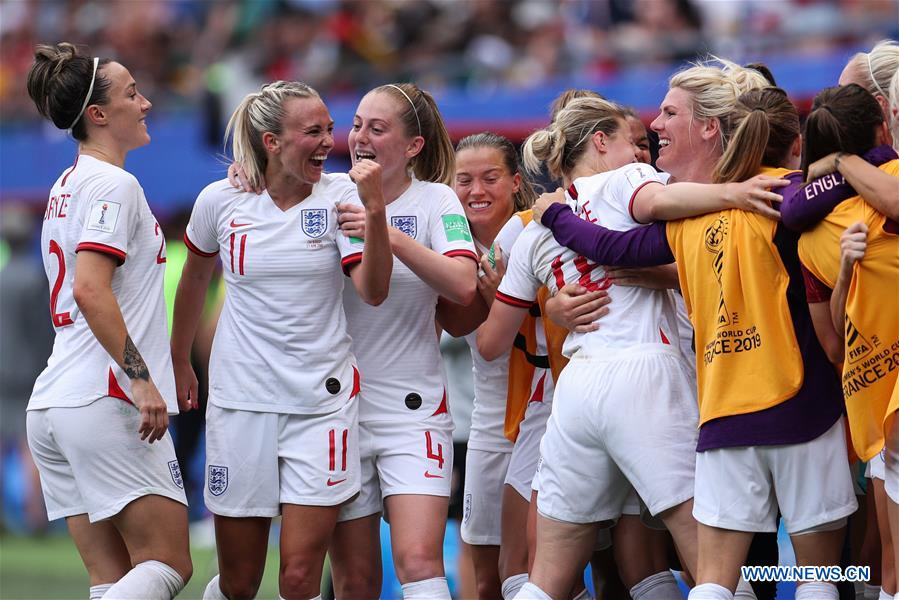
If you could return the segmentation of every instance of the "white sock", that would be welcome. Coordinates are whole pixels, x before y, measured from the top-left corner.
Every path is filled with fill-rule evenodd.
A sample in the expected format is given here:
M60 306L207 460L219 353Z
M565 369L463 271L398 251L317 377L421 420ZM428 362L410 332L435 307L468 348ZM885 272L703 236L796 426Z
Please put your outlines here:
M102 599L104 595L114 584L112 583L108 583L104 584L100 584L93 586L89 587L89 600L98 600Z
M682 600L682 596L676 580L670 570L666 570L649 576L635 585L630 590L630 595L633 600Z
M502 596L504 600L512 600L520 590L528 581L528 573L520 573L506 578L502 583L501 590Z
M757 597L751 585L742 576L738 580L736 590L734 594L734 600L757 600Z
M872 600L893 600L895 596L888 593L881 588L879 588L879 593L877 598L872 598ZM875 586L870 586L873 587Z
M572 600L594 600L592 596L590 595L588 590L585 587L579 594L575 596Z
M227 598L221 590L220 585L220 579L218 573L210 580L205 589L203 596L203 600L228 600Z
M530 582L525 582L514 597L514 600L552 600L552 598L536 585Z
M425 580L407 583L402 585L403 600L451 600L451 596L449 590L446 577L436 577Z
M797 586L795 596L795 600L839 600L839 595L838 590L834 584L827 582L819 582L817 581L804 583Z
M183 589L184 583L180 575L173 568L159 561L151 560L137 564L108 590L103 597L106 600L171 600Z
M688 600L734 600L734 595L729 589L714 583L705 583L693 587L689 593Z

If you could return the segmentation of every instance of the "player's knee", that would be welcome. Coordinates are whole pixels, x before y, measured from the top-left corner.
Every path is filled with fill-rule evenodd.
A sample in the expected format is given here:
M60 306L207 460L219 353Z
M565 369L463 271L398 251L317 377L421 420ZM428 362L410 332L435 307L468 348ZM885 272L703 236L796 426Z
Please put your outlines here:
M443 566L439 551L424 544L416 544L395 555L395 565L398 578L402 582L410 582L419 581L443 575Z
M335 579L334 583L335 587L336 597L350 599L375 598L379 596L381 583L378 576L373 572L367 569L362 569L358 571L339 578L335 572Z
M222 593L231 600L251 600L255 598L261 583L261 575L258 577L246 573L229 575L223 573L220 574L219 585Z
M282 556L282 563L280 569L280 582L282 593L287 592L294 596L311 598L319 594L321 575L320 568L313 567L312 560L303 560L296 558L286 558Z

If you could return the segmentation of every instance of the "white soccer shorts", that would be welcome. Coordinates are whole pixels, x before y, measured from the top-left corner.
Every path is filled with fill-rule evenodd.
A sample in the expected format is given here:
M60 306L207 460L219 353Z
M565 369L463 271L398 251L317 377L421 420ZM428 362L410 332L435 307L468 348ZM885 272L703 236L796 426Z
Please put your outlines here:
M575 356L563 371L556 388L552 412L541 446L541 459L536 482L539 512L549 518L574 523L586 523L615 519L619 517L632 485L654 516L693 497L698 415L698 408L687 365L677 347L661 344L643 344L623 351L609 352L607 357L595 358Z
M847 452L844 423L840 417L827 432L809 442L787 445L722 448L698 453L696 467L696 485L693 514L698 521L709 526L745 532L773 532L777 530L777 510L781 512L786 531L791 534L803 532L841 519L855 512L857 504Z
M341 507L339 521L351 520L382 512L383 499L391 495L412 494L449 497L451 492L453 455L452 422L442 417L435 419L407 422L373 421L361 423L359 430L362 475L360 495L351 502Z
M28 411L26 419L29 446L39 473L49 520L87 513L90 521L94 522L114 516L132 501L147 495L160 495L187 505L180 468L169 432L152 444L141 440L138 431L141 419L138 409L128 402L110 397L103 397L87 405L73 408L52 408Z
M229 409L210 404L207 408L206 433L206 487L204 496L207 508L214 514L230 517L272 517L280 514L282 504L313 506L336 506L352 498L360 489L360 475L358 429L358 396L335 412L324 414L286 414Z

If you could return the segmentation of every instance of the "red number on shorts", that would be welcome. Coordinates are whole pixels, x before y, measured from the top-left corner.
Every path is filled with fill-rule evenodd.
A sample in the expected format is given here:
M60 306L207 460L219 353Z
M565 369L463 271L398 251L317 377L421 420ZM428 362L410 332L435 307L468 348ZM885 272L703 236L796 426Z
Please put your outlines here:
M430 430L425 432L426 440L426 446L427 458L438 461L438 468L443 470L444 460L442 445L443 444L437 443L437 452L434 454L432 439Z
M240 275L244 275L244 259L246 246L247 234L242 234L240 238L238 260L238 271L235 271L235 255L236 233L231 233L230 238L230 267L233 273L239 273Z
M160 247L156 259L156 264L164 264L167 260L163 253L165 249L165 241L164 236L160 243ZM157 221L155 225L155 235L160 238L160 227Z
M336 471L336 430L332 428L329 432L329 471ZM341 471L347 471L347 457L348 435L348 429L342 429Z
M56 309L59 295L65 278L66 270L65 260L63 250L55 240L50 240L49 245L49 253L56 256L58 260L58 273L50 297L50 305L51 317L54 327L62 327L74 324L69 312L63 312L57 313Z

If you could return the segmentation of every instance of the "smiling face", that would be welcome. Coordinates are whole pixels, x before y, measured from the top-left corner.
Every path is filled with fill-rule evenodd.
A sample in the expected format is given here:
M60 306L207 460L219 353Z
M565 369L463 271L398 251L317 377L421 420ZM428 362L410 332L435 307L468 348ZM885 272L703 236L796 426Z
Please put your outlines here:
M462 204L467 218L475 231L479 226L491 229L501 226L510 218L514 208L514 195L519 189L522 175L510 173L504 162L502 151L489 146L465 148L456 154L456 168L454 189Z
M680 88L670 88L662 103L659 116L651 123L651 129L659 134L659 154L657 166L677 179L683 179L693 161L700 151L709 152L708 144L716 143L704 138L702 134L704 121L694 118L690 93Z
M651 164L651 157L649 141L646 129L641 120L635 117L628 116L627 121L634 144L638 150L637 158L638 162L642 162L647 164Z
M87 111L93 120L102 115L105 119L109 132L125 151L140 147L149 143L150 139L146 123L146 116L153 104L137 91L136 83L127 68L116 62L109 62L101 67L97 76L102 76L110 82L107 104L88 106Z
M359 160L370 159L382 166L385 180L394 177L400 172L405 173L410 160L420 151L423 145L423 138L419 136L409 136L401 120L402 105L391 94L381 91L374 91L369 93L361 100L353 119L353 126L347 138L353 164Z
M315 184L321 179L324 162L334 145L333 134L333 121L326 106L319 97L300 98L294 97L284 101L284 116L281 134L266 133L263 138L272 153L269 161L276 161L279 165L281 172L292 177L302 184Z

